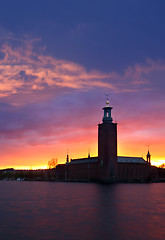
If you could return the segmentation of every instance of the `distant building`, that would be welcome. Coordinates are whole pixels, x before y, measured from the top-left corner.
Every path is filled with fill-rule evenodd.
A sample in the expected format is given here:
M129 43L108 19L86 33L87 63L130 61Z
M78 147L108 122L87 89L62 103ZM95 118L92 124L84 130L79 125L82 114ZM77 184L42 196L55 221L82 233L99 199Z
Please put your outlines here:
M103 106L104 113L102 123L98 125L98 157L90 157L90 154L88 154L88 158L72 159L69 163L69 157L67 153L66 164L61 164L57 165L56 170L56 181L89 181L112 182L143 182L155 180L157 178L156 169L151 166L151 156L149 152L147 153L146 160L140 157L135 157L117 156L117 123L114 123L111 114L112 107L109 104L108 99L104 108Z

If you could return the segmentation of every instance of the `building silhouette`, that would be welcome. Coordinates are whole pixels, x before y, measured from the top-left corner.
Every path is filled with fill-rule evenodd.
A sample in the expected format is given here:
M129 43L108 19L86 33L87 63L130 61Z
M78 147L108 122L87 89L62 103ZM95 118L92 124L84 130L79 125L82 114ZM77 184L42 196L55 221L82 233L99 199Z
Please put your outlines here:
M157 177L156 171L155 167L151 166L151 156L149 150L146 156L146 161L141 157L135 157L117 156L117 123L114 123L111 114L111 110L113 109L109 104L109 100L107 100L106 105L103 109L104 113L102 123L98 125L98 157L90 157L89 152L87 158L73 159L69 160L69 156L67 152L66 163L57 165L56 170L56 181L88 181L111 182L138 182L155 181Z

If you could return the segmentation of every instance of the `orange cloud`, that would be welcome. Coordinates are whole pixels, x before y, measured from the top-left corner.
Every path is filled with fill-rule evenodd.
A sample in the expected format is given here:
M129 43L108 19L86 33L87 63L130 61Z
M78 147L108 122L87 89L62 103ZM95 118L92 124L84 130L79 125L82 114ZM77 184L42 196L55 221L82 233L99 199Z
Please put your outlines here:
M117 92L133 92L141 89L141 85L146 87L149 90L150 83L149 74L155 71L165 71L165 63L161 62L154 62L150 60L146 60L146 64L142 65L138 64L133 67L128 67L122 75L116 72L112 72L106 73L94 70L88 71L82 66L76 63L59 59L52 56L44 55L40 53L36 53L33 47L33 41L24 40L19 42L21 47L13 47L5 43L1 48L1 52L3 53L3 57L0 61L0 97L9 96L12 94L30 94L34 91L40 91L51 87L56 88L58 87L63 88L84 90L88 90L92 88L99 87Z
M0 72L1 76L0 81L0 94L3 96L7 96L11 94L20 93L30 93L34 90L42 90L48 86L50 87L54 87L58 86L63 87L77 89L83 89L95 87L103 87L108 88L115 89L114 85L104 80L110 78L110 74L107 74L96 71L88 71L83 67L75 63L63 60L59 60L52 57L34 53L32 46L26 42L25 47L13 48L8 45L4 44L1 49L1 51L4 55L3 59L0 62Z

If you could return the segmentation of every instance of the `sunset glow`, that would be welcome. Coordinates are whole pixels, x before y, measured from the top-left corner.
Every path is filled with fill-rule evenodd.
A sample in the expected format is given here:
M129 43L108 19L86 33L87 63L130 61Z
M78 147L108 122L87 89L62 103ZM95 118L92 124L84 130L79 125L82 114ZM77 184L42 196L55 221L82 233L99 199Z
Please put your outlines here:
M4 57L0 62L1 80L1 125L1 168L10 167L28 169L47 168L47 162L54 157L58 158L58 163L64 163L66 158L66 151L69 149L70 158L86 157L90 147L91 156L97 156L97 124L101 122L103 113L102 108L105 103L105 99L104 92L111 92L111 105L114 109L112 113L114 120L118 122L118 155L133 156L145 156L149 146L152 156L152 162L155 166L164 163L165 156L164 153L165 127L164 123L165 113L162 111L164 100L158 97L160 93L155 92L152 86L152 75L158 74L163 76L165 73L165 63L155 62L148 60L145 64L127 68L122 75L115 72L104 73L93 70L89 72L84 67L72 62L67 62L64 60L57 60L53 57L33 54L33 45L29 46L24 40L24 49L20 47L13 50L11 46L3 45L2 50Z
M154 7L151 3L150 10L147 3L141 1L136 4L120 2L121 11L116 2L107 1L103 4L79 3L79 5L66 3L61 5L55 1L50 5L42 5L41 9L33 12L30 8L17 4L13 5L13 10L9 15L7 2L2 4L0 24L0 131L0 169L12 167L16 169L32 169L47 168L48 161L53 158L57 158L59 163L65 163L68 148L70 158L87 157L89 149L91 156L98 156L98 132L97 125L102 122L103 112L102 107L104 107L106 99L105 93L111 93L109 96L110 104L113 108L112 113L113 120L118 123L118 156L136 156L146 158L147 151L150 150L152 164L158 166L165 163L165 152L164 148L165 140L165 96L164 92L165 86L165 54L164 47L165 35L162 30L165 23L164 8L160 6Z

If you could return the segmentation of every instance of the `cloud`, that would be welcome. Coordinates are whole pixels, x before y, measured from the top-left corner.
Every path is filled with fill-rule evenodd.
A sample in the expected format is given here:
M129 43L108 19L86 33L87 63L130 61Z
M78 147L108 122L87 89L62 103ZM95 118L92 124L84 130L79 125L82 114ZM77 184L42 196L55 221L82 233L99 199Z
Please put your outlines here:
M71 111L77 116L78 112L83 112L83 116L79 116L79 122L83 123L86 109L79 111L80 107L70 110L71 106L76 106L77 98L70 95L77 91L86 91L90 94L93 90L97 93L102 89L113 91L117 94L120 93L133 93L139 91L147 91L154 81L151 76L156 72L165 71L165 63L161 62L154 62L148 59L145 65L138 64L128 68L121 74L115 72L105 73L94 70L88 71L82 66L72 62L54 58L43 54L43 49L38 50L34 47L38 39L29 41L27 40L21 41L16 39L14 43L7 44L3 44L1 48L4 57L0 59L0 99L6 104L6 108L2 110L2 105L0 105L1 113L1 127L0 125L1 136L6 136L6 138L21 138L28 137L27 131L33 131L33 135L41 136L46 133L45 137L50 137L48 133L55 134L57 130L53 126L62 124L63 120L69 118ZM58 101L57 96L64 92L68 94L68 99L73 99L69 107ZM70 118L75 126L80 127L72 117ZM135 115L131 108L132 120L134 115L137 118L138 113ZM119 118L124 117L121 109ZM145 96L143 100L145 106ZM127 97L123 102L127 102ZM45 129L44 126L49 122ZM58 108L58 117L56 115Z
M44 54L44 49L35 46L38 39L30 40L22 40L14 39L13 41L3 44L0 49L1 56L0 61L0 98L10 98L14 96L12 99L13 105L17 98L20 99L20 95L23 95L22 103L24 103L27 95L30 96L29 101L36 100L38 99L38 94L42 93L39 100L43 97L50 97L55 93L56 95L60 91L66 91L66 89L71 92L72 90L88 91L95 88L109 89L109 90L117 93L122 92L150 91L153 80L151 75L161 71L164 75L165 69L165 62L155 62L148 59L144 65L137 64L134 66L129 66L121 75L117 72L109 72L107 73L94 70L87 71L83 66L73 62L55 58L55 57ZM21 104L20 100L19 104Z
M95 87L101 87L115 89L115 86L109 82L103 81L111 76L108 74L102 73L95 70L88 72L84 67L72 62L63 60L57 59L51 56L45 56L39 53L37 54L33 49L32 43L25 41L18 47L14 47L7 44L3 44L1 48L1 53L3 54L3 58L0 59L0 96L3 97L8 96L12 94L31 94L35 91L46 90L50 88L55 88L82 89L89 89Z

